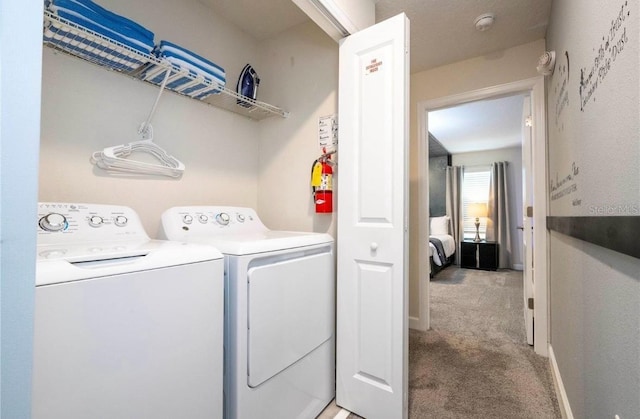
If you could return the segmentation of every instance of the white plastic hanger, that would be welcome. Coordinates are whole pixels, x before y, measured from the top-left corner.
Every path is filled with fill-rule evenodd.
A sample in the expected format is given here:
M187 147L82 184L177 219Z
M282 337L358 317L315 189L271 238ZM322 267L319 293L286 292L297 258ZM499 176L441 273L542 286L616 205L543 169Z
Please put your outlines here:
M171 66L169 65L156 100L146 121L142 123L138 130L142 140L105 148L101 151L94 152L91 157L91 162L100 168L110 172L130 174L131 175L150 175L167 176L177 178L181 177L185 169L185 165L162 148L153 142L153 129L150 123L168 80L171 73ZM128 157L133 152L143 152L151 155L160 162L158 163L151 163L134 160Z

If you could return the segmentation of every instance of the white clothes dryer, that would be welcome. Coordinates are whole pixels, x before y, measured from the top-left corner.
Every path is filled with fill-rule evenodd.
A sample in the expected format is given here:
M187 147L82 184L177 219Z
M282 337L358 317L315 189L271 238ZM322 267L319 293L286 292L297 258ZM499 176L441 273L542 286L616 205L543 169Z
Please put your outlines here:
M132 209L120 206L64 203L39 203L39 211L36 277L32 417L36 419L104 419L125 418L148 419L200 418L204 419L223 418L223 308L224 304L223 255L213 247L154 240L149 239L137 215Z
M237 207L173 207L163 213L162 222L165 237L171 240L212 244L225 255L225 419L246 419L267 418L272 419L315 418L335 396L335 275L333 238L329 234L277 231L273 231L264 226L253 209Z

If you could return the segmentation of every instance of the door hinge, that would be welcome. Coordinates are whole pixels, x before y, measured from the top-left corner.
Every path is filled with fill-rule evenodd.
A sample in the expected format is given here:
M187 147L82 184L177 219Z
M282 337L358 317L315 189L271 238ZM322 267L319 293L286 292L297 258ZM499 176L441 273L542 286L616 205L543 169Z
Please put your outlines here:
M534 308L534 298L528 298L528 302L527 300L528 305L528 309L533 310Z
M529 115L525 118L525 126L528 127L532 127L533 123L532 121L532 117L533 116Z
M534 217L533 216L533 207L531 206L527 206L526 209L526 216L530 218Z

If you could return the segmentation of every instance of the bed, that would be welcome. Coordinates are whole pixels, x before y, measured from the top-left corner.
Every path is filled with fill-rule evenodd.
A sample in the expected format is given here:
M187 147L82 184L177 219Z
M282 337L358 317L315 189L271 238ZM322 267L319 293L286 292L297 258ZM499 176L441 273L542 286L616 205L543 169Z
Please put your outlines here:
M449 233L449 216L443 216L441 217L430 217L429 257L430 256L431 273L430 277L433 278L436 273L448 266L453 262L455 256L456 244L455 239Z

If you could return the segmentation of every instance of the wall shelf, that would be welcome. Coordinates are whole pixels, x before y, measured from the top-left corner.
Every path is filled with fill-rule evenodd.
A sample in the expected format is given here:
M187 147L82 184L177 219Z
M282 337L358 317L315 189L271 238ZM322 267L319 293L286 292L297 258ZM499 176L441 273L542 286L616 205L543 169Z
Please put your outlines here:
M150 54L146 54L60 17L55 14L45 10L44 15L44 32L43 41L45 45L56 50L102 67L154 85L160 85L144 79L150 68L163 71L171 70L170 79L186 77L192 80L194 84L204 86L198 91L214 90L218 92L199 99L194 98L195 94L185 94L179 91L171 90L174 92L206 104L214 106L249 118L253 120L261 120L272 116L287 117L289 113L275 106L240 95L228 88L219 86L215 83L195 76L187 71L178 69Z

